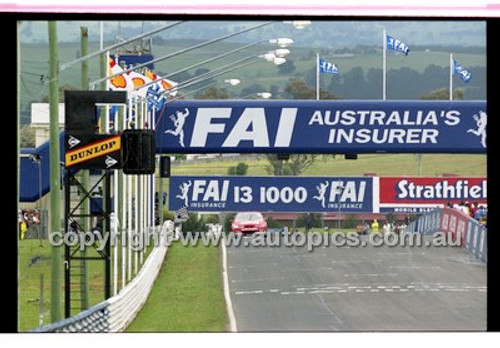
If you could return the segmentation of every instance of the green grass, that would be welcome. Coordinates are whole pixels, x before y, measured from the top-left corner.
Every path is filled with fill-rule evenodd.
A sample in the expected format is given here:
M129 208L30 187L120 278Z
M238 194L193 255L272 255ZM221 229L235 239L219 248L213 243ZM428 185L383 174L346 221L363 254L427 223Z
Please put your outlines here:
M136 318L126 330L128 332L224 332L226 328L226 310L223 295L222 282L218 247L214 246L205 247L201 245L184 247L179 243L175 243L170 246L162 267L147 301Z
M345 160L343 155L339 155L334 158L330 156L320 156L313 165L303 172L302 176L361 176L367 173L375 173L380 176L418 176L417 156L413 154L365 154L358 156L358 160ZM439 154L422 154L422 175L434 177L449 173L457 174L461 176L486 177L487 173L487 155ZM265 157L242 157L229 160L219 161L185 163L172 166L172 175L227 175L228 168L244 161L249 166L247 176L264 176L269 175L265 168L270 165Z
M43 275L43 326L51 323L50 311L51 271L51 246L47 240L30 239L18 240L18 331L25 332L39 327L40 309L40 293L41 275ZM89 298L89 306L95 305L105 300L104 287L104 260L88 260ZM62 261L60 278L61 286L61 318L64 318L64 271ZM87 256L97 256L95 249L89 249ZM145 261L152 247L148 247L143 255ZM118 265L121 265L121 248L119 244ZM119 271L118 290L121 288L121 268ZM72 315L77 314L78 310L73 310ZM62 252L64 256L64 246Z
M43 241L42 244L37 240L26 239L18 243L18 267L19 271L18 284L18 304L19 308L18 323L18 327L19 331L25 331L39 327L40 295L40 290L41 276L43 275L44 281L44 285L43 289L44 293L43 305L44 323L46 324L50 322L50 274L50 260L51 250L47 241ZM35 263L31 264L33 258L40 257Z
M18 242L18 266L19 272L18 277L19 281L18 288L18 308L19 318L18 329L22 332L30 330L39 327L40 307L40 292L41 276L43 273L43 312L44 316L43 325L51 323L50 312L51 270L51 246L47 240L26 239ZM90 260L88 263L89 285L89 305L92 306L104 300L104 261ZM64 271L61 267L61 310L61 317L64 318Z

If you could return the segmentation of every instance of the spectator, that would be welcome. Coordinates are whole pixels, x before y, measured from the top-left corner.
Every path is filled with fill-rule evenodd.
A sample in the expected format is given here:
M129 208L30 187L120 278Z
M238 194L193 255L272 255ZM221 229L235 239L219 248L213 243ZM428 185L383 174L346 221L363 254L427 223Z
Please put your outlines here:
M397 221L394 223L394 227L393 231L398 234L400 233L400 225Z
M359 234L363 234L364 228L364 226L362 222L359 222L356 226L356 232Z
M402 233L406 232L406 230L408 226L404 221L400 226L399 224L399 229L398 233Z
M312 218L311 213L307 213L305 220L305 231L306 233L310 231L312 227Z
M467 202L461 202L461 207L462 211L465 215L470 216L469 203Z
M375 233L378 233L379 231L379 224L377 220L378 219L374 219L371 225L371 231Z
M479 222L479 223L482 227L487 228L487 215L485 214L483 214L480 219Z
M40 238L40 230L39 226L40 224L39 216L39 212L36 210L35 210L32 215L32 232L35 233L36 231L36 237Z
M71 222L69 226L69 231L72 233L77 233L78 231L78 223L72 218L71 217Z
M383 234L385 235L390 233L391 231L391 226L389 222L389 221L386 220L383 226Z
M485 215L484 213L485 211L483 206L481 205L479 205L479 206L475 212L474 217L477 221L480 221L483 215Z
M368 234L370 230L370 227L367 222L363 222L363 234Z
M475 218L475 214L478 209L479 206L478 202L475 202L471 204L470 211L471 217Z
M24 220L24 216L22 210L20 209L18 209L18 225L19 233L21 233L21 224Z
M471 212L472 208L470 203L467 200L465 203L465 207L464 211L469 217L473 217L472 213Z
M93 232L96 238L100 238L102 237L102 233L104 216L102 215L98 215L95 227L93 228Z

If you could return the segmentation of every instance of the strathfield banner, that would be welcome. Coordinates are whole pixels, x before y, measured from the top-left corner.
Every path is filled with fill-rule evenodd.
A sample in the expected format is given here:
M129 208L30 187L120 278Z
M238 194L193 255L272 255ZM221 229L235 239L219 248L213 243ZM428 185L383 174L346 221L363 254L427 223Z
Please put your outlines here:
M157 152L168 153L342 153L486 153L486 128L487 124L486 101L391 101L291 100L182 100L169 103L157 114Z
M438 206L442 206L448 203L457 204L464 202L487 204L487 178L474 177L381 177L379 178L380 192L380 211L393 211L398 212L421 213L426 212Z
M373 177L248 177L226 176L222 177L208 176L171 176L170 181L169 209L173 211L185 207L190 211L238 211L309 212L329 212L333 211L350 212L372 212L374 208Z

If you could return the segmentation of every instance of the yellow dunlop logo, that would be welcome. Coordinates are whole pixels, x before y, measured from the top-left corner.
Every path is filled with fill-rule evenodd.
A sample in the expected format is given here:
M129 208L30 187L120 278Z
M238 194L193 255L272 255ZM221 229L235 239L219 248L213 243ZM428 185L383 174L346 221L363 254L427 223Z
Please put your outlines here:
M79 163L88 161L105 155L116 151L120 150L121 146L121 135L117 135L106 139L94 142L89 144L66 152L65 155L65 166L69 167Z

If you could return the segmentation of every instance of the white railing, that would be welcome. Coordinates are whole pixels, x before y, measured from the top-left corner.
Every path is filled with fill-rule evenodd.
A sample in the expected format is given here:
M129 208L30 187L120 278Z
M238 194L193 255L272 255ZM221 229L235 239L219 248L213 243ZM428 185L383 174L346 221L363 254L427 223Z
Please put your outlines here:
M50 324L31 331L32 332L120 332L126 329L136 316L146 301L163 263L168 247L161 242L156 244L138 273L131 282L116 295L74 316L55 323ZM174 234L174 223L171 221L166 221L162 227L160 235L169 234Z

